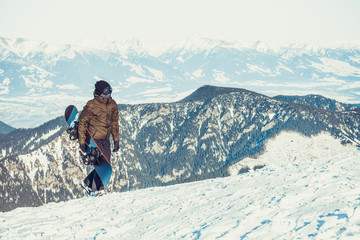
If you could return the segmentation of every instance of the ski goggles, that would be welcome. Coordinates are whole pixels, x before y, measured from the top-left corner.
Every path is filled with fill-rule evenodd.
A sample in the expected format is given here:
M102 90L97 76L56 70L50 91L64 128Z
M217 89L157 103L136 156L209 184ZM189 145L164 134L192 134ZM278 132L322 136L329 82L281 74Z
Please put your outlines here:
M112 93L112 88L110 87L108 87L103 90L103 95L106 95L104 96L109 95Z

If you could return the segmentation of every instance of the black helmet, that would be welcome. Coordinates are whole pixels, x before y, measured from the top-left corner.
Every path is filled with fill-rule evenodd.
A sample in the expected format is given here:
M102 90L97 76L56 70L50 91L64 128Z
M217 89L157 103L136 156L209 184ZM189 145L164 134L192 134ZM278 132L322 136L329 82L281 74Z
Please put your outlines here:
M103 95L104 90L108 88L111 89L110 84L103 80L99 80L101 81L97 81L95 84L95 94L96 94L100 96L102 93Z

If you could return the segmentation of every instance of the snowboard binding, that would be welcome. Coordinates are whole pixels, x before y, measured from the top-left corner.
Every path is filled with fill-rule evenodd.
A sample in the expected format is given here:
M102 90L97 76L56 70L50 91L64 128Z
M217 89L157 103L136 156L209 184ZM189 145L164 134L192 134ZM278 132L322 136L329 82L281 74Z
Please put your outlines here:
M72 141L76 140L77 138L78 140L78 128L79 122L75 122L75 125L72 127L70 127L66 130L69 135L69 139Z
M87 165L94 165L99 164L99 162L100 152L98 148L94 147L90 147L90 152L88 153L83 153L81 150L80 153L81 157L84 164Z

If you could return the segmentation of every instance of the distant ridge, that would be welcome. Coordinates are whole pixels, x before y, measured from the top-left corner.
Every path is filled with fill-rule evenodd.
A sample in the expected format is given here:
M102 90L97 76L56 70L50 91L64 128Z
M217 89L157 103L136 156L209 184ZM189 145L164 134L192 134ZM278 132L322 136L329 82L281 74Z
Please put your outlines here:
M358 106L351 104L347 104L339 102L335 100L324 97L320 95L308 94L310 95L302 96L291 96L279 95L274 97L274 98L279 100L291 102L308 105L318 108L330 111L340 112L345 111L360 111L360 109Z
M251 91L244 89L238 88L224 87L220 87L208 85L205 85L199 88L191 94L178 102L182 102L201 101L207 101L205 100L211 99L218 96L235 92L240 93L238 92L250 93ZM259 94L257 93L253 92L255 93L253 94Z
M11 126L1 121L0 122L0 134L7 134L13 131L14 130L16 129Z

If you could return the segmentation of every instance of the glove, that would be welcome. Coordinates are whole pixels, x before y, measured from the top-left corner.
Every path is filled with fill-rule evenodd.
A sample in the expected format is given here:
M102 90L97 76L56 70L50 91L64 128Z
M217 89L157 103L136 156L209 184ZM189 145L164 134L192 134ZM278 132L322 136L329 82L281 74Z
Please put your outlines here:
M86 152L86 145L84 144L80 144L79 147L82 152Z
M114 147L113 152L117 152L119 149L119 141L114 141Z

